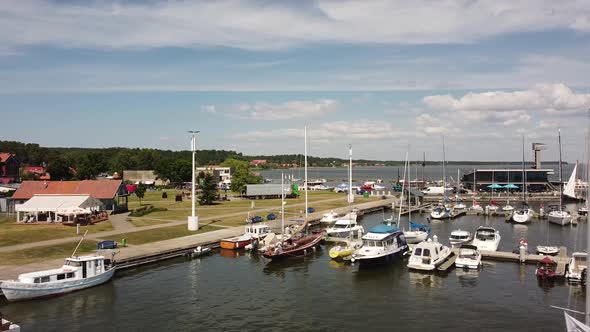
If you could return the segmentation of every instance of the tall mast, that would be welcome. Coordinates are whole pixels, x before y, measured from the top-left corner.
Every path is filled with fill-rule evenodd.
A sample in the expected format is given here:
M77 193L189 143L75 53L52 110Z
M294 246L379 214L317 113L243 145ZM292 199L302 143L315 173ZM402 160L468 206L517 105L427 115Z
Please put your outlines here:
M443 141L443 193L446 200L447 195L446 192L446 170L445 165L446 161L445 148L445 142L444 135L442 139Z
M560 129L558 129L558 133L559 151L559 180L560 194L559 209L560 213L562 211L563 197L563 191L562 172L562 159L561 146L561 142Z
M423 152L423 156L422 171L422 181L424 187L425 184L425 168L426 164L425 159L425 152Z
M305 126L304 129L304 145L305 143L304 151L305 155L304 156L304 167L305 187L305 222L307 225L308 215L308 189L309 191L308 184L308 179L307 158L307 153L308 155L307 146L307 126Z
M348 197L348 201L349 205L353 203L354 199L354 195L352 191L352 146L350 143L349 148L349 184Z
M590 327L590 293L587 289L586 293L585 310L585 317L586 325ZM587 160L590 160L590 125L589 128L588 136L586 144L587 148L586 154L587 152ZM590 209L590 186L588 186L586 196L586 207ZM590 227L587 227L587 252L590 252L589 247L590 249ZM590 178L590 168L587 161L586 168L586 174L587 182ZM590 285L590 273L586 273L586 285ZM589 116L590 114L590 108L589 110Z
M408 161L408 152L406 152L404 167L404 171L403 175L404 181L402 185L402 190L400 198L400 206L398 216L398 224L401 219L401 212L404 201L404 194L406 179L406 169Z
M281 176L281 193L282 191L281 198L281 234L284 234L285 225L284 224L284 214L285 198L284 179L284 174L282 171ZM285 236L281 236L281 240L283 240Z
M523 200L525 204L527 200L526 195L527 186L526 183L525 158L525 139L523 134L522 139L522 170L523 186L522 190L523 196Z

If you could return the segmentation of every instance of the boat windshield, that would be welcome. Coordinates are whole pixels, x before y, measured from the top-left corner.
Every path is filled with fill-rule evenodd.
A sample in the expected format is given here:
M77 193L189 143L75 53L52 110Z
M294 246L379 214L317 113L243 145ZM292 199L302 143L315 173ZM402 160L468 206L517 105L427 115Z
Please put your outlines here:
M468 239L470 237L467 235L455 235L451 234L451 239L462 240Z
M576 264L580 264L585 265L586 263L586 258L588 257L584 256L577 256L579 257L575 257L575 262Z
M348 225L343 225L337 224L332 227L335 229L345 229L349 227Z
M492 241L495 240L495 233L494 233L487 231L482 231L477 233L477 239L482 241L486 241L488 240Z
M81 262L76 261L66 260L65 265L68 266L79 267L81 266Z
M382 241L374 240L363 240L363 246L372 247L382 247L383 245Z

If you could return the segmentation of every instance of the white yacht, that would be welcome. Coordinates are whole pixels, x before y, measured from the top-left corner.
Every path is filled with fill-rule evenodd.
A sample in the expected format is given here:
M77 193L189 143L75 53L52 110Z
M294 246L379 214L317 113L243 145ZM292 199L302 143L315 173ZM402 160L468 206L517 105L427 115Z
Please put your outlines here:
M499 231L498 231L491 227L480 226L476 231L472 244L478 248L478 250L491 251L497 251L501 237Z
M511 218L513 222L520 223L527 223L531 221L531 220L534 216L534 211L527 206L529 205L523 204L524 205L520 208L514 211Z
M0 286L6 298L10 301L23 300L62 294L98 285L109 281L112 277L116 269L111 260L99 255L88 255L67 258L64 265L56 269L27 273L19 275L17 280L4 280L0 282Z
M449 243L453 246L455 246L465 244L471 242L473 239L472 233L464 230L459 229L457 230L453 230L450 235L449 239Z
M477 247L472 245L462 245L459 250L458 256L455 261L455 265L457 268L478 269L481 265L481 260L482 256Z
M352 262L359 262L360 266L367 265L388 263L394 261L397 257L402 255L408 251L408 247L403 234L397 227L381 224L372 228L362 237L363 243L362 247L354 252L352 256Z
M438 204L432 208L431 215L430 213L431 218L436 219L444 219L451 218L452 216L452 212L449 208L442 204Z
M580 282L584 280L587 268L587 252L573 252L566 269L566 273L565 276L569 281Z
M326 224L332 224L337 221L339 216L338 213L337 213L333 211L328 212L330 213L323 214L322 218L320 220L321 223Z
M356 220L348 219L338 219L334 225L326 230L326 237L341 238L361 238L364 231L363 226L357 224Z
M559 210L555 210L548 213L547 218L548 216L548 221L554 224L560 225L563 226L570 224L572 220L572 216L571 215L568 211L561 209Z
M428 241L424 241L416 245L413 250L407 265L410 269L422 270L427 271L431 271L435 269L447 260L451 253L452 253L449 247L443 245L437 241L435 235L434 240L430 239Z

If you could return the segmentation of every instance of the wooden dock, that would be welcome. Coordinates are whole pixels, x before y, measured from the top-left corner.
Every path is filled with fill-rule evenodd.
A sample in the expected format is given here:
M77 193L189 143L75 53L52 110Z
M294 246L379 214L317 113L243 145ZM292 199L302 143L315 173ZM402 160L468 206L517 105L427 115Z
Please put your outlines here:
M436 269L439 271L446 271L450 268L453 267L457 257L458 253L454 249L451 253L451 254L447 260Z

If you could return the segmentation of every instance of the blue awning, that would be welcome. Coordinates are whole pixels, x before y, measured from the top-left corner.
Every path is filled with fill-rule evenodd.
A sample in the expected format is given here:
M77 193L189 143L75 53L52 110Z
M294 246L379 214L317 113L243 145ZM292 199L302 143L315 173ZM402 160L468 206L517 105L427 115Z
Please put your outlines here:
M374 233L391 233L399 231L399 228L391 226L389 226L385 224L380 224L376 226L370 229L369 228L369 232Z

